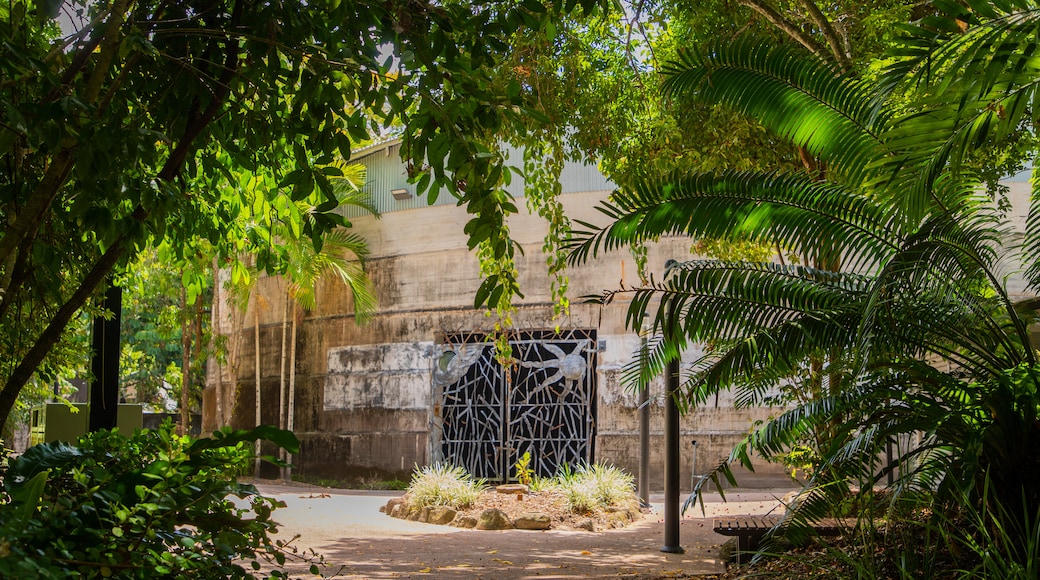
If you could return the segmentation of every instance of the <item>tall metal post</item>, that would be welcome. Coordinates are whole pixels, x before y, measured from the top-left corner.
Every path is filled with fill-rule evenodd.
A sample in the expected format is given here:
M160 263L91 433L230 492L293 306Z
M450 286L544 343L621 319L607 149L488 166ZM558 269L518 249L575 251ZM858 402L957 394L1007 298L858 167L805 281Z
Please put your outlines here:
M113 284L106 291L103 307L113 313L110 319L95 317L93 324L91 370L93 378L89 386L90 406L88 421L89 431L116 428L119 397L119 375L120 329L122 302L121 288Z
M680 461L679 428L679 413L675 398L679 385L680 363L677 356L666 365L665 400L665 531L665 540L661 551L668 553L684 553L683 549L680 545L680 530L679 507L680 482L679 465ZM674 312L672 301L666 302L665 323L665 341L674 339L672 328ZM666 265L665 277L676 262L671 260Z
M644 384L639 391L639 405L638 409L639 429L639 456L638 489L639 500L642 507L649 507L649 488L650 436L649 432L650 418L648 384ZM645 369L647 362L648 353L647 338L649 329L645 313L644 320L640 330L641 349L640 354L642 358L641 366Z

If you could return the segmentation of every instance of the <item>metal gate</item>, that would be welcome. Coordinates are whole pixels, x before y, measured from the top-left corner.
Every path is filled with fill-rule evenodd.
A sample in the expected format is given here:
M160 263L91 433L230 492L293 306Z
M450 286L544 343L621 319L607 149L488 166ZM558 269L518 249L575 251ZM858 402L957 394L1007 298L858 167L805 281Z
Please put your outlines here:
M492 345L484 341L484 335L458 335L446 337L434 375L434 383L441 459L465 468L474 476L499 481L515 478L514 466L523 452L531 452L531 469L540 476L553 476L561 465L592 461L594 457L595 413L595 368L597 344L595 330L574 330L559 334L551 332L524 332L510 342L516 363L506 370L496 362Z

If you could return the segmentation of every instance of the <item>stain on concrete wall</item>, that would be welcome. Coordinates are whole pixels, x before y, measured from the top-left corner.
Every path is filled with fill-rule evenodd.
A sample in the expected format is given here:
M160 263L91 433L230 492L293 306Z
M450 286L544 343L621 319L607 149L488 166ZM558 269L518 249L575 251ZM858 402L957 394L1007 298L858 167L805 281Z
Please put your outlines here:
M348 411L371 408L397 410L428 410L432 402L430 380L433 342L416 342L352 346L333 348L328 351L328 365L324 393L324 411L344 410Z

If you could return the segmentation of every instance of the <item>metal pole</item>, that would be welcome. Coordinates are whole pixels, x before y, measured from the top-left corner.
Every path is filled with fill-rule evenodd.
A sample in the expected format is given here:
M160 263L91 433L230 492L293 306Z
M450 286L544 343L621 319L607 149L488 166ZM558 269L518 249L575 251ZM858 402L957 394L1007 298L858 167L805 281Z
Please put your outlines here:
M679 445L679 413L675 398L679 385L679 375L680 365L677 357L666 366L665 422L665 542L660 551L668 553L685 553L680 545L679 496L680 492L679 485L680 480L679 465L680 452ZM674 310L670 300L666 305L666 316L665 340L673 339L670 327L673 321ZM674 260L666 264L666 273L675 264Z
M649 507L649 484L650 438L649 431L650 415L648 385L644 384L639 391L639 405L638 409L639 429L639 461L638 482L639 500L642 507ZM641 338L641 349L642 363L644 370L648 356L647 345L647 335L649 331L646 316L644 313L644 321L640 332Z
M89 386L90 404L88 420L89 430L112 429L117 426L119 396L120 328L122 308L122 292L119 286L111 284L105 292L104 307L114 315L108 319L95 317L93 323L91 370L94 377Z

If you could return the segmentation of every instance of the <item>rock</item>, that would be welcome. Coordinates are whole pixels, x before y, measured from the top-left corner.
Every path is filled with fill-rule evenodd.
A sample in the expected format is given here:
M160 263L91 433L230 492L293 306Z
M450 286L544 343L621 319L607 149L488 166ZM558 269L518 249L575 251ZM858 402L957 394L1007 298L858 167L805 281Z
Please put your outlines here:
M585 518L577 523L575 526L576 528L581 529L588 531L595 531L595 526L594 521L590 518Z
M526 512L516 517L513 522L513 526L518 529L535 530L545 530L550 528L551 524L551 519L549 515L538 512Z
M615 525L614 527L622 527L637 520L639 516L638 508L627 506L611 506L604 509L605 513L611 522L617 522L621 524L620 526Z
M401 519L405 519L408 514L407 505L403 504L395 504L391 509L389 513L390 516Z
M507 515L501 510L497 508L490 508L483 511L477 519L476 528L483 530L493 530L512 529L513 525Z
M410 521L419 521L422 514L422 508L413 507L408 510L407 519Z
M521 484L506 484L502 485L496 486L497 493L504 494L512 494L521 495L528 494L529 490L528 486Z
M450 524L453 527L465 528L470 529L476 527L477 523L477 518L471 516L467 516L459 514Z
M431 524L444 525L453 521L457 515L457 511L447 506L435 506L430 508L429 507L427 522Z
M385 506L381 507L380 511L390 515L394 515L394 508L402 505L406 505L408 499L404 497L397 497L389 500Z

